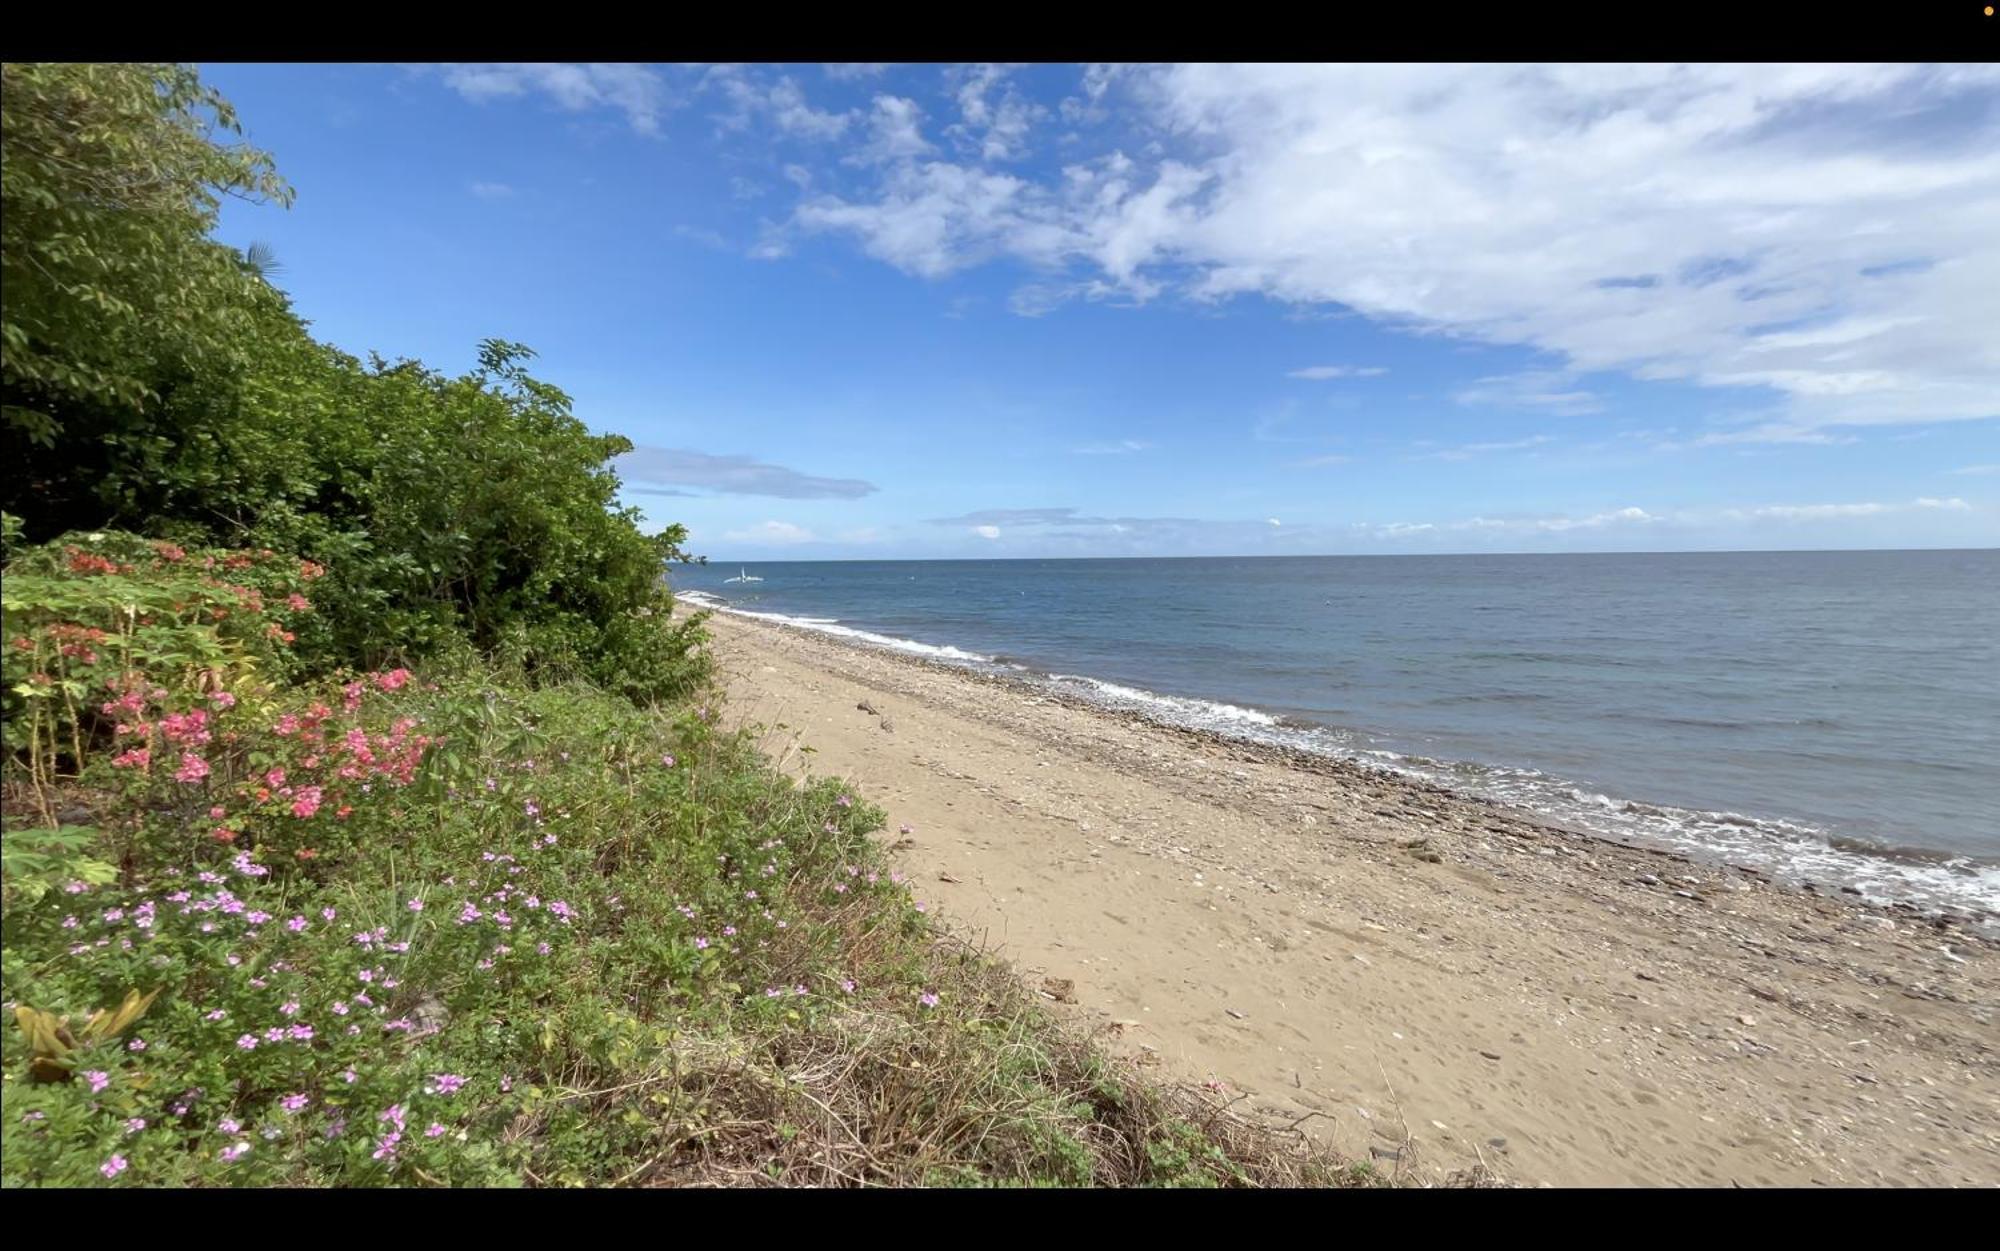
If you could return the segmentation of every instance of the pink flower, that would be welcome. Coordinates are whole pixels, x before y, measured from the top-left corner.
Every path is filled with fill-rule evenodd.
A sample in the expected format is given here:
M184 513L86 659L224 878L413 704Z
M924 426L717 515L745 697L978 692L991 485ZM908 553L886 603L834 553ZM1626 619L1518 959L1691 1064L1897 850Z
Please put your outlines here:
M322 788L315 786L300 787L291 809L294 816L303 819L313 817L322 805Z
M134 1117L125 1121L125 1127L128 1134L133 1134L143 1131L146 1127L148 1122L143 1118Z
M233 694L225 691L216 691L209 696L210 700L219 708L226 709L235 706L237 699Z
M296 1093L284 1097L280 1102L280 1106L288 1113L295 1113L303 1109L309 1101L308 1096L302 1093Z
M409 899L406 906L411 912L421 912L424 907L424 900L420 897L414 897Z
M82 1075L89 1084L91 1093L99 1093L109 1086L110 1080L108 1072L99 1070L85 1071Z
M935 1008L940 1002L939 996L935 993L926 991L919 996L919 1001L922 1006L926 1008Z
M670 754L663 754L661 757L661 762L664 767L673 768L676 764L676 758Z
M99 1171L108 1179L116 1177L128 1168L128 1161L121 1155L113 1154L100 1167Z
M233 1162L239 1159L251 1149L251 1144L247 1142L240 1142L224 1148L219 1154L219 1158L224 1162Z
M433 1122L425 1131L427 1137L434 1138L444 1135L447 1132L446 1127L439 1123Z

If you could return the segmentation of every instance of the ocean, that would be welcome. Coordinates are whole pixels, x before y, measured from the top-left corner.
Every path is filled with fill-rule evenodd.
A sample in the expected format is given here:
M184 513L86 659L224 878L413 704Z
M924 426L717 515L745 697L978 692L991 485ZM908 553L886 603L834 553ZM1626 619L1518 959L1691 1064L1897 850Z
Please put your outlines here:
M1342 757L1524 807L1575 830L1758 868L1784 880L1855 889L1878 901L2000 912L2000 550L765 563L747 568L763 581L730 583L742 565L673 567L669 580L692 599L969 667L992 669L1152 718Z

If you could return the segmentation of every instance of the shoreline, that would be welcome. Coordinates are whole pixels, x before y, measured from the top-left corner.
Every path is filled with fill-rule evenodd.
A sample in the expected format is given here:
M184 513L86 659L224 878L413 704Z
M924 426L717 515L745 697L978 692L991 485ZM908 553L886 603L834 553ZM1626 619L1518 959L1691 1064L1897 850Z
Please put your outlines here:
M895 845L943 916L994 944L1053 999L1114 1031L1114 1045L1189 1077L1217 1080L1274 1123L1300 1121L1353 1155L1433 1174L1481 1164L1522 1181L1558 1184L2000 1184L2000 1081L1995 1054L2000 948L1948 919L1776 886L1763 875L1562 829L1530 813L1360 764L1159 721L1014 679L725 611L709 618L735 721L761 724L784 765L848 777L914 832Z
M1385 780L1451 801L1482 805L1561 834L1762 878L1781 889L1860 905L1871 911L1944 919L1973 935L2000 944L2000 907L1954 898L1944 902L1924 899L1925 891L1905 880L1902 893L1856 871L1845 880L1834 868L1784 864L1781 853L1761 867L1739 851L1656 835L1598 829L1506 796L1482 794L1426 774L1421 767L1401 768L1345 754L1206 725L1191 724L1075 691L1072 682L1103 686L1098 678L1031 669L1003 656L987 657L946 645L927 644L850 627L844 632L826 629L822 622L736 608L701 591L686 601L695 608L823 639L836 646L894 657L900 661L1085 712L1141 725L1294 769L1351 779ZM1876 866L1930 865L1967 859L1942 851L1845 846L1828 836L1830 854ZM1139 691L1131 692L1151 702L1194 705L1252 717L1275 728L1326 730L1217 700ZM1665 805L1671 811L1754 826L1788 826L1789 821ZM1597 795L1600 800L1648 810L1662 810L1663 804ZM1449 765L1419 757L1403 757L1419 764ZM1969 860L1991 874L1989 861Z

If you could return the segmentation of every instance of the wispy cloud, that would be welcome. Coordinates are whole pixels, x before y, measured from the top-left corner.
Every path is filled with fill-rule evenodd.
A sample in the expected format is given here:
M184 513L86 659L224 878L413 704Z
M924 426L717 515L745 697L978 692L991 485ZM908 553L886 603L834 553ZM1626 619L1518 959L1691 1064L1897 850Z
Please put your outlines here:
M514 188L505 183L485 181L475 181L470 183L468 189L472 195L481 199L492 200L512 198L516 193Z
M956 145L955 159L888 160L875 181L809 195L793 215L794 228L848 234L872 257L928 277L1007 256L1045 271L1032 312L1059 298L1259 295L1304 310L1347 309L1393 328L1547 352L1573 375L1609 374L1766 391L1794 426L1909 423L1996 416L2000 371L1985 312L2000 281L1999 69L1985 65L1730 64L1621 66L1192 64L1091 71L1064 108L1060 169L1046 174L1017 160L1041 135L1028 104L1009 110L1007 74L979 66L953 79L961 116L939 134ZM1563 415L1596 412L1604 401L1574 384L1498 387L1488 379L1467 402L1503 402ZM1130 126L1090 128L1114 115Z
M1863 502L1796 505L1769 505L1746 509L1723 509L1718 515L1729 520L1821 521L1876 516L1888 513L1932 510L1957 512L1970 511L1971 505L1963 499L1922 497L1903 503Z
M1560 415L1583 415L1602 411L1603 403L1597 395L1577 387L1572 376L1558 372L1544 371L1526 371L1520 373L1482 378L1456 393L1455 398L1460 404L1546 411Z
M1328 454L1303 459L1291 463L1296 467L1308 468L1321 467L1329 467L1351 463L1352 457L1340 454Z
M1152 442L1133 439L1124 439L1111 442L1094 443L1076 447L1072 449L1073 454L1090 455L1123 455L1146 451L1156 447Z
M1345 378L1363 378L1383 376L1389 372L1386 367L1363 367L1347 365L1317 365L1289 371L1286 376L1293 379L1312 380L1327 380Z
M1968 476L1981 476L2000 475L2000 464L1973 464L1950 470L1950 474Z
M733 542L752 543L780 546L792 546L820 541L817 535L807 528L782 520L768 520L748 527L724 532L723 539Z
M638 134L657 135L662 117L669 107L668 83L659 71L638 64L485 63L481 64L451 64L424 69L441 74L444 82L467 99L481 104L495 99L539 95L565 110L577 113L602 107L620 112Z
M859 479L821 477L739 455L716 455L685 449L671 449L641 446L618 458L616 468L622 477L645 483L700 487L723 494L758 495L792 499L859 498L877 491L876 485Z
M1423 453L1426 458L1461 461L1482 455L1527 450L1546 445L1555 441L1553 437L1544 433L1518 439L1505 441L1472 442Z

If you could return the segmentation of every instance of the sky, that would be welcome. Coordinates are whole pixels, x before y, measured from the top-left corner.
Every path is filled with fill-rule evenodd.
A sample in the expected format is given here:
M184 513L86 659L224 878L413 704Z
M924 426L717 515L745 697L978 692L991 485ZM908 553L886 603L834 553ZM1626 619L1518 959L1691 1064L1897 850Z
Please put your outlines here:
M692 551L720 560L1997 546L2000 527L2000 69L1973 65L983 65L204 65L298 192L293 207L228 203L219 236L274 247L282 285L319 336L348 350L467 370L485 337L525 342L592 429L626 435L622 498L655 525L686 524Z

